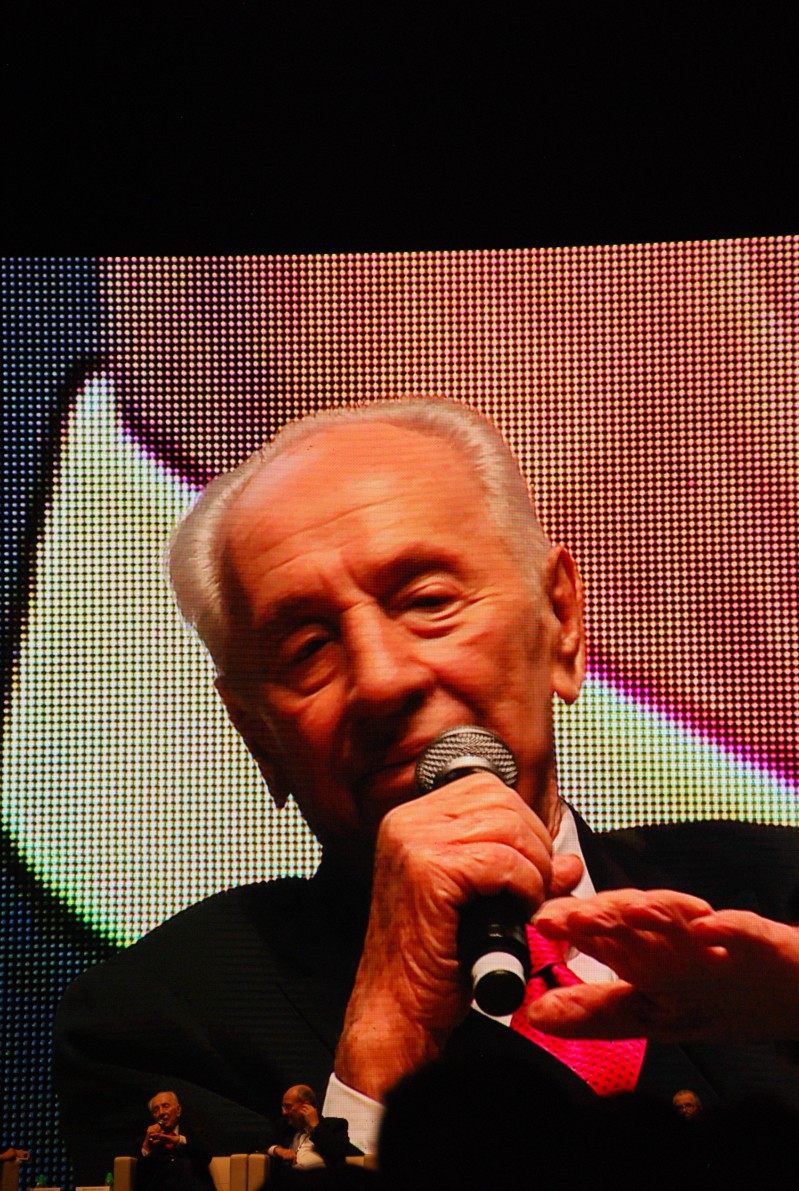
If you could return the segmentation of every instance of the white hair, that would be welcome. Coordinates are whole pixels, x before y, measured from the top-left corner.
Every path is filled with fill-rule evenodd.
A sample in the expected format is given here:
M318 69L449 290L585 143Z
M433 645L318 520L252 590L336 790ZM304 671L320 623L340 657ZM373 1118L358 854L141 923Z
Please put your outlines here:
M175 1101L177 1106L180 1107L179 1099L174 1091L165 1090L156 1093L148 1102L148 1111L152 1112L152 1106L158 1097L167 1095L172 1097Z
M370 422L393 425L446 441L458 447L486 498L486 513L493 521L510 552L525 573L535 599L541 599L543 569L551 545L538 520L534 505L515 459L500 432L490 421L464 404L440 398L404 397L324 410L291 423L235 469L217 476L205 489L194 506L177 526L170 541L168 560L170 579L181 613L205 643L220 673L225 672L232 635L223 563L225 542L224 525L227 513L257 473L312 436L350 424Z

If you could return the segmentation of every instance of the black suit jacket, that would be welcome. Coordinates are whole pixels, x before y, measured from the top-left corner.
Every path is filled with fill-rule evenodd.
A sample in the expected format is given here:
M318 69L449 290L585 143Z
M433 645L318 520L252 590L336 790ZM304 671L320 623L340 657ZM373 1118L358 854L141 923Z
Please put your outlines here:
M214 1184L209 1170L209 1166L213 1153L203 1137L179 1123L179 1130L186 1139L185 1144L172 1147L154 1146L149 1155L142 1155L140 1147L133 1151L138 1160L136 1179L137 1191L214 1191Z
M320 1116L318 1125L308 1134L316 1150L327 1164L342 1163L348 1155L356 1155L361 1152L349 1142L348 1121L344 1118ZM290 1149L297 1131L287 1127L282 1130L276 1144Z
M286 1087L301 1083L324 1089L332 1067L335 1048L362 947L369 898L326 858L312 880L290 878L224 891L186 910L129 948L85 973L67 989L56 1016L54 1074L61 1106L61 1120L79 1183L98 1183L112 1153L123 1152L130 1125L155 1087L170 1087L206 1121L214 1153L264 1148L276 1139L272 1117ZM675 888L701 895L717 907L751 908L769 917L793 922L799 915L799 831L726 822L672 825L595 835L578 823L588 867L597 890L630 886ZM639 1087L666 1095L688 1085L709 1103L747 1094L777 1093L799 1107L799 1077L777 1057L772 1047L668 1047L650 1044ZM561 1083L578 1099L594 1095L569 1069L506 1028L472 1012L449 1043L478 1055L511 1051ZM103 1086L102 1152L86 1133L84 1104Z

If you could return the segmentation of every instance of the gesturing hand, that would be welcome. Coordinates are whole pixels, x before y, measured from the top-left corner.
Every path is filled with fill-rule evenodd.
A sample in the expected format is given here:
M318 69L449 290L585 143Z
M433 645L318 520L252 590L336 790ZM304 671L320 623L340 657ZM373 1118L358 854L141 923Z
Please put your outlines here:
M587 899L562 898L546 903L535 917L536 926L547 938L563 940L612 967L621 980L610 984L588 984L549 991L530 1008L529 1017L535 1027L558 1036L616 1038L642 1036L669 1042L692 1041L729 1042L799 1038L799 929L745 911L715 910L702 899L668 890L642 891L628 889L602 893Z
M303 1118L306 1128L310 1133L319 1123L320 1118L317 1108L309 1102L300 1102L297 1106L299 1112Z

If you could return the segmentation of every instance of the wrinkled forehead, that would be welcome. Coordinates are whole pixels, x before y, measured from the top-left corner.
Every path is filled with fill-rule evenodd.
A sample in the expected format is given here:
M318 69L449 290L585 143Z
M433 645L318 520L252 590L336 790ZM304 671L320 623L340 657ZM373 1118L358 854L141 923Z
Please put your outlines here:
M418 430L377 423L326 428L286 449L259 469L233 503L223 524L222 537L227 551L248 550L255 535L261 544L273 534L283 539L298 531L313 533L315 526L326 526L340 518L390 504L400 509L404 503L440 522L446 521L448 509L453 525L461 523L464 505L481 506L481 489L460 446Z
M166 1092L158 1093L152 1098L151 1104L165 1104L170 1107L177 1105L178 1101L176 1096L172 1093Z
M397 472L406 480L431 483L437 475L455 470L465 484L472 479L468 460L461 446L438 435L415 428L378 422L326 426L278 451L254 474L234 505L246 508L249 501L259 502L259 493L268 488L275 489L289 485L311 485L314 481L345 477L356 479L360 476L369 477L376 471Z

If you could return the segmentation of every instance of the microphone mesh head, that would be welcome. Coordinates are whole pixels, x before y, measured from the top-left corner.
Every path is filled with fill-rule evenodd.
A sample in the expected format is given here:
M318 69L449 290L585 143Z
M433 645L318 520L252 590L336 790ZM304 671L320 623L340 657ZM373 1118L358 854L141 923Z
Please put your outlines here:
M518 769L512 752L496 735L485 729L474 726L461 726L444 731L430 743L419 758L416 768L416 784L420 794L426 794L434 789L453 762L464 760L464 769L468 770L470 758L480 760L509 787L514 787L518 777Z

